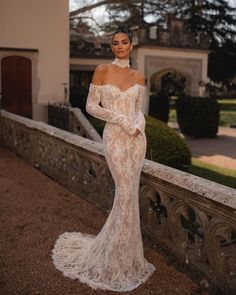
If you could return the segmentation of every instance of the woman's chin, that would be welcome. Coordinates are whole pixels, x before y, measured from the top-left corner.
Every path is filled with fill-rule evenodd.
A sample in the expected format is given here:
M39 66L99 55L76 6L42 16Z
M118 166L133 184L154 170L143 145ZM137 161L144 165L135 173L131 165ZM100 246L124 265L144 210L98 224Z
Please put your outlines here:
M114 56L117 58L124 59L128 59L129 57L130 56L126 53L120 52L122 53L118 53Z
M129 59L129 56L125 55L116 55L117 58L122 59Z

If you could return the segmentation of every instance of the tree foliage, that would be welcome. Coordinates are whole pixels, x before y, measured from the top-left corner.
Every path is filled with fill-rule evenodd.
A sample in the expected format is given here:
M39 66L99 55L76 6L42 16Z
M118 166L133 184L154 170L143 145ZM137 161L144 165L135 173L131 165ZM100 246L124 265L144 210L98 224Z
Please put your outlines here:
M236 10L228 4L228 1L222 0L216 0L212 1L208 0L181 0L179 1L181 9L179 10L177 15L185 19L187 23L187 27L197 36L201 33L206 34L210 40L210 48L208 74L211 80L218 83L220 82L230 88L232 80L236 74Z
M229 88L232 79L236 74L236 9L230 6L226 0L135 0L121 0L117 1L109 0L105 1L97 1L81 7L75 11L71 12L71 18L73 19L86 17L88 19L94 19L94 24L105 32L111 32L118 26L124 25L130 28L144 28L155 25L160 28L165 28L167 15L184 19L186 22L186 27L193 32L197 39L201 33L207 35L210 41L209 70L209 76L212 81L217 82L221 82ZM97 20L93 18L93 9L106 4L106 9L108 21L99 24Z

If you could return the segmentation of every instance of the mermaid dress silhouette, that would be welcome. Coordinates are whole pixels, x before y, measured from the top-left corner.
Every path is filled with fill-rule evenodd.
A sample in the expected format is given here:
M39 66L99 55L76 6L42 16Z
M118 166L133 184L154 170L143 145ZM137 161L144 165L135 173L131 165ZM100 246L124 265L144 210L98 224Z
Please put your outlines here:
M136 84L124 91L113 85L108 84L102 85L90 84L89 92L86 107L88 113L106 122L103 134L104 153L115 184L115 195L113 205L107 220L100 232L96 236L79 232L67 232L60 235L53 248L53 261L57 269L62 271L64 275L73 279L78 279L82 282L87 283L90 287L120 292L131 291L147 280L156 268L145 259L140 226L139 203L139 184L141 171L146 150L145 119L141 110L143 93L145 88L141 84ZM134 136L137 127L142 133Z

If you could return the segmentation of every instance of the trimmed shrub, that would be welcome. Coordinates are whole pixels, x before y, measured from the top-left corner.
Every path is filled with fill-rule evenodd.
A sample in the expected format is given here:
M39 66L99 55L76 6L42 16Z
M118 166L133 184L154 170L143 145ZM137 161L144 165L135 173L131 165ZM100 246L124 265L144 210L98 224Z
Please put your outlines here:
M147 138L147 149L146 158L159 163L176 168L177 169L185 171L189 171L191 164L191 153L188 146L180 136L173 130L164 123L150 116L146 117L146 127L145 131ZM89 117L90 121L101 135L105 124L106 123L95 118Z
M218 102L214 98L202 97L188 97L184 96L176 99L176 105L177 119L180 129L183 134L192 136L197 137L216 137L217 135L219 122L220 108Z
M159 163L176 168L177 169L185 171L189 171L191 164L191 153L189 148L179 134L169 127L164 123L150 116L146 117L146 128L145 130L147 138L147 151L146 158Z
M150 95L149 114L154 117L166 123L167 123L169 119L170 101L168 95L165 94L161 92L158 92L155 94Z

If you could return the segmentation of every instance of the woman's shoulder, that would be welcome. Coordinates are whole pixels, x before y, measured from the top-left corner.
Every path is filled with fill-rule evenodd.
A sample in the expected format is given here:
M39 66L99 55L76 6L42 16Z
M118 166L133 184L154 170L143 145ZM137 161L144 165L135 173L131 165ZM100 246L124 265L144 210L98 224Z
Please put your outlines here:
M136 70L133 70L134 80L135 78L135 83L142 85L145 85L145 79L143 74Z
M100 85L103 81L107 73L108 69L108 65L106 64L101 64L96 67L96 68L93 76L92 83Z
M110 66L110 64L100 64L96 67L95 71L100 72L107 72L109 70Z

